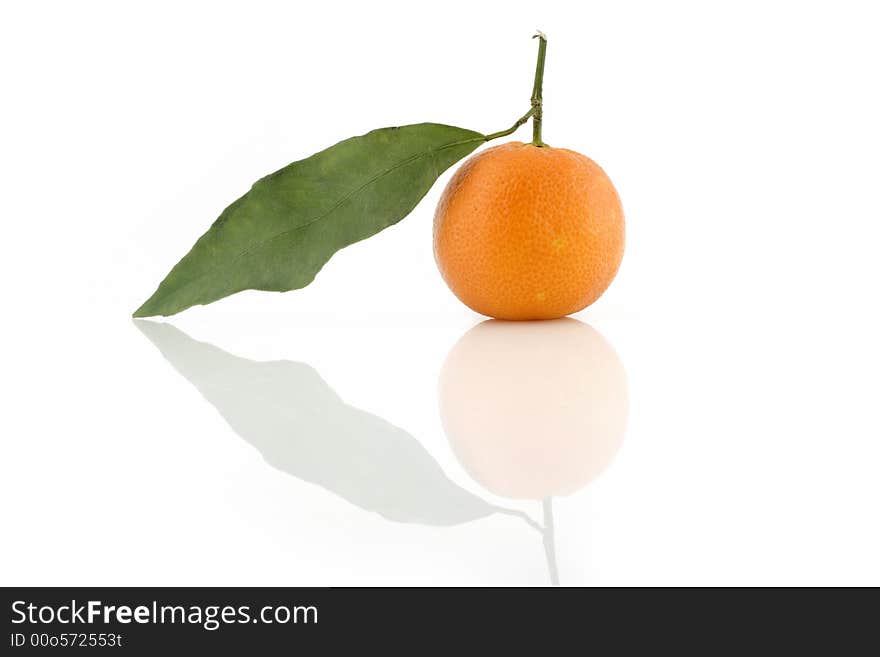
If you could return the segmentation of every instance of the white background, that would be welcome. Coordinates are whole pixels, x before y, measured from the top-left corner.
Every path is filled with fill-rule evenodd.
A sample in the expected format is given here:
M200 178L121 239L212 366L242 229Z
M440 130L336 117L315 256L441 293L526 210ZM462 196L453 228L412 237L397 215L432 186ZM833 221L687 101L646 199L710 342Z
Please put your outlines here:
M388 125L435 121L487 132L505 129L528 108L538 27L548 34L544 139L592 156L610 174L624 202L629 237L622 270L604 297L577 316L614 346L629 380L629 413L625 439L609 467L589 485L554 502L560 581L570 585L706 584L880 584L880 403L877 294L880 157L877 15L872 3L539 2L444 3L29 3L0 10L0 178L3 192L2 457L0 461L0 583L7 585L265 585L388 584L543 585L550 582L540 535L519 518L500 514L449 527L395 522L270 465L161 355L129 317L222 209L261 176L347 137ZM168 320L192 338L251 361L285 360L308 364L344 402L405 430L456 485L496 505L523 510L541 522L541 503L497 498L470 477L451 449L438 414L438 377L449 350L480 318L453 298L435 269L431 244L432 212L449 172L401 224L335 255L309 288L285 294L246 292ZM534 399L534 413L566 391ZM319 466L334 476L333 458Z

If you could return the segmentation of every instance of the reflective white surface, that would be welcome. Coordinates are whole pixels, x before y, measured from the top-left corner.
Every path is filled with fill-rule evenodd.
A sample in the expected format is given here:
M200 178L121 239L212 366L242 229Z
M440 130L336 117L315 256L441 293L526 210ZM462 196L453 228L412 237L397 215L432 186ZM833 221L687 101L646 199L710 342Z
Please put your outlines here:
M374 512L391 522L450 528L498 514L520 519L538 532L545 547L550 582L559 583L552 498L578 492L610 464L624 437L627 409L627 389L624 368L608 344L592 328L571 318L552 322L520 323L484 322L467 333L448 356L439 385L440 406L446 434L460 463L483 488L501 498L540 500L543 518L537 523L524 510L491 502L452 482L416 438L376 416L346 405L310 365L288 361L257 362L238 358L208 344L196 342L171 325L138 320L136 324L175 369L217 409L235 433L255 447L269 465L304 482L312 483L365 511Z
M267 5L255 10L212 5L210 30L203 10L160 4L137 15L115 2L83 8L59 2L46 22L42 9L22 7L0 21L0 54L9 66L0 138L4 204L2 355L3 410L0 414L0 583L126 585L431 585L880 584L880 384L877 245L880 241L880 108L874 63L880 59L875 23L852 6L830 9L757 3L734 13L702 3L583 4L451 3L483 29L466 46L454 7L428 22L407 2L354 7L343 21L340 6ZM533 71L535 22L548 35L544 139L595 158L616 182L627 215L627 249L619 277L595 306L562 323L487 324L449 294L433 264L430 221L447 173L413 214L392 229L337 253L307 289L283 295L247 292L166 320L131 322L130 314L224 207L261 175L346 137L384 125L435 120L488 131L505 128L525 110Z
M172 323L110 320L99 330L80 322L58 323L54 339L41 341L42 357L30 359L17 388L20 401L7 412L4 469L5 583L368 584L583 585L663 583L855 583L877 581L877 418L868 389L849 385L838 374L858 375L852 342L825 354L811 347L823 338L813 329L800 336L801 348L767 339L764 351L736 349L737 340L760 344L744 327L702 326L702 339L666 326L649 332L644 321L608 319L604 336L579 320L537 324L478 323L461 331L438 316L393 324L310 318L301 327L291 315L251 317L225 314L220 327L207 311L191 332L228 348L192 338ZM703 350L716 341L730 350ZM559 359L561 343L572 359Z

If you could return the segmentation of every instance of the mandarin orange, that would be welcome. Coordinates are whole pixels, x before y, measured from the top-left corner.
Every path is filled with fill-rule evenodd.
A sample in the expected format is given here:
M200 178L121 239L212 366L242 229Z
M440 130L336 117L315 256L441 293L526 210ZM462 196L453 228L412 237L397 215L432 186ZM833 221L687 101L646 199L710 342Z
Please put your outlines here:
M474 311L494 318L512 320L552 319L569 315L590 305L608 288L620 265L624 248L624 217L618 194L605 172L588 157L567 149L511 142L482 151L465 162L453 176L442 195L434 219L434 253L440 272L453 293Z

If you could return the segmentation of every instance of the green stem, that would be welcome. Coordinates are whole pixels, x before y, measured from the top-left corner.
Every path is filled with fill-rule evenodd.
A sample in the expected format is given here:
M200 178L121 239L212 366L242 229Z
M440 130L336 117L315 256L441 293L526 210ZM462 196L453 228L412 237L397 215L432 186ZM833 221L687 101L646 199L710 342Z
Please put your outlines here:
M539 31L532 38L539 38L539 48L533 89L531 99L533 114L533 139L532 143L534 146L541 147L545 145L542 140L542 90L547 41L546 36Z
M534 114L534 107L526 113L526 114L516 121L512 127L506 130L493 133L485 137L485 140L488 141L509 135L516 131L521 126Z
M547 146L543 142L541 137L542 123L542 90L547 40L545 35L539 31L533 38L539 38L539 49L531 101L531 109L513 124L511 128L486 135L484 140L488 141L509 135L514 132L531 118L533 123L533 145L539 147Z

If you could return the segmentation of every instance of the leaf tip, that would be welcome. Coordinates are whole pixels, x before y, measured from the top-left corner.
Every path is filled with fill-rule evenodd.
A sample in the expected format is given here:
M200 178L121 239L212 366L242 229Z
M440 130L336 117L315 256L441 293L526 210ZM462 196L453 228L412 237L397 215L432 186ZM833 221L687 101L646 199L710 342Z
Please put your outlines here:
M152 303L154 300L155 295L148 299L138 308L132 313L132 319L150 317L160 314L155 309L151 308Z

